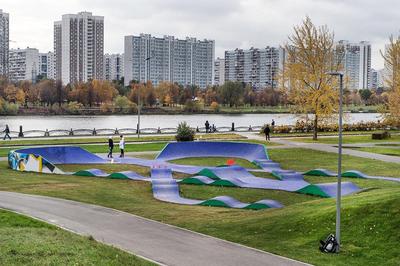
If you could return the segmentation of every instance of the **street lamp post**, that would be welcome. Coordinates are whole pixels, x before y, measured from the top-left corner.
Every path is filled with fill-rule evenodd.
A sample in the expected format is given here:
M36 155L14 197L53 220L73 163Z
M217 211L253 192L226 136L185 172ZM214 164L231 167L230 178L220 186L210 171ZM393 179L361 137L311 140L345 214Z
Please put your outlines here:
M137 103L138 101L138 115L137 132L138 138L140 138L140 124L141 108L141 104L140 89L140 85L138 88ZM145 59L146 63L150 61L151 58L152 60L152 56L150 57L149 57ZM150 79L145 79L148 80Z
M336 207L336 237L338 245L337 250L338 253L340 249L340 241L341 243L340 236L341 214L341 190L342 168L342 134L343 112L343 73L339 72L330 72L329 75L335 76L339 76L340 87L339 96L339 134L338 157L338 167L337 184Z

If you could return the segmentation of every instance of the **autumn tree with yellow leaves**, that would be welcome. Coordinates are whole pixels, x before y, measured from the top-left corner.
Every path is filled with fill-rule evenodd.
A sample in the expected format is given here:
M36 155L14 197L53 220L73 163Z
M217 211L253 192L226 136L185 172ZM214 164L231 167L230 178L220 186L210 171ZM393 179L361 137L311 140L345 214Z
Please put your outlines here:
M302 23L302 24L294 27L294 32L289 38L289 42L285 48L287 52L287 61L281 76L281 80L280 84L288 91L288 99L293 104L295 113L308 114L313 114L313 138L315 141L318 137L318 125L327 119L332 118L337 110L338 104L338 83L337 78L330 76L329 72L341 70L341 61L338 57L339 53L335 53L334 34L325 26L316 27L308 16Z
M387 45L385 53L381 53L385 61L388 72L386 77L386 81L390 89L387 94L387 98L383 112L386 121L395 126L400 126L400 37L394 38L391 35L389 44Z

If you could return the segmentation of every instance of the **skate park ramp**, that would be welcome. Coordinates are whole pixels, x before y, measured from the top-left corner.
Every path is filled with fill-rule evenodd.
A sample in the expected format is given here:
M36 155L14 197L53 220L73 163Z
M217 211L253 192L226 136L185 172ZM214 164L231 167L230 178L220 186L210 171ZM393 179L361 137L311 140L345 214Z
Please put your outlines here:
M15 151L19 153L29 154L33 154L37 156L41 156L51 163L54 164L103 164L108 162L97 155L91 153L86 150L79 147L71 146L53 146L51 147L45 147L29 148L17 150Z
M241 202L231 197L227 196L221 196L215 197L211 199L205 200L201 200L189 199L181 197L179 191L179 187L177 181L172 177L172 173L171 169L153 168L151 171L151 180L152 184L153 196L157 199L161 201L179 204L190 205L212 206L217 207L237 208L242 209L251 209L255 210L271 208L280 208L284 206L276 201L267 199L258 201L250 204Z
M246 159L251 162L258 160L269 160L265 146L258 144L235 142L178 142L176 143L169 143L161 152L157 157L157 160L169 161L177 159L197 157L230 157Z

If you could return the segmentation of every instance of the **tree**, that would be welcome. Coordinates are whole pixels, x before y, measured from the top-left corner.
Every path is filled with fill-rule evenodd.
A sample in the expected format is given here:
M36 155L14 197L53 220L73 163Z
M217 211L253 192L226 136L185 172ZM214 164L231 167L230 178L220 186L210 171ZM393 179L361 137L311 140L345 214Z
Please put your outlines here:
M364 102L366 104L369 100L372 94L371 90L367 89L361 89L360 91L359 89L359 93L361 97L361 98Z
M387 100L384 108L382 112L385 117L385 120L392 124L396 126L400 126L400 35L396 39L391 36L389 44L387 46L385 54L381 53L389 70L388 76L386 81L389 87L389 91L387 93Z
M67 96L67 92L64 86L63 85L61 80L57 80L55 83L56 95L56 99L60 107L65 100L66 100Z
M55 85L53 80L41 80L37 85L38 88L40 93L40 98L42 103L46 103L47 105L51 105L55 103L56 101L56 96L54 92L55 86Z
M242 103L243 102L244 88L243 84L240 82L226 81L223 86L221 86L219 91L220 97L223 103L227 104L231 107L236 106Z
M327 118L331 118L337 108L338 103L337 78L329 75L328 72L335 71L339 71L341 67L341 60L335 58L334 44L334 35L326 26L316 27L312 22L310 18L306 17L302 24L294 27L294 33L289 38L289 44L285 45L288 55L288 59L282 76L283 80L281 84L287 88L289 92L289 99L295 107L294 111L298 113L313 114L313 138L315 141L318 137L318 124Z

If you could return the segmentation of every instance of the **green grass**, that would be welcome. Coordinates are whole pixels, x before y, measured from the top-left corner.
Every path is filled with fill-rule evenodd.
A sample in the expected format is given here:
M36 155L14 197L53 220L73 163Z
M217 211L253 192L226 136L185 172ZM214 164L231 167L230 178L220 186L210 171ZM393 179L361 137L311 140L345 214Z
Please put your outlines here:
M0 265L155 265L151 263L115 248L101 244L89 237L79 236L43 222L7 211L0 210L0 241L1 245L0 252Z
M354 149L367 152L375 153L392 156L400 156L400 149L398 148L380 147L362 147L358 148L352 148Z
M46 175L30 173L20 173L6 169L6 162L0 162L0 189L4 190L58 197L101 205L121 210L214 236L318 265L397 265L400 258L398 250L399 237L397 233L400 222L400 184L386 181L357 179L344 179L369 190L343 199L342 234L343 248L339 255L322 254L318 250L318 241L335 230L335 200L318 198L294 193L267 190L185 185L180 186L181 194L187 198L206 199L220 195L232 196L244 202L252 202L267 198L278 200L286 206L281 210L252 211L170 204L157 201L152 196L150 183L87 177ZM305 149L271 149L269 153L273 159L281 163L283 167L301 171L320 167L336 170L337 155ZM400 171L400 165L348 156L344 156L344 169L357 169L372 175L381 175L396 176ZM135 166L106 165L104 169L108 171L133 169L140 172ZM305 177L311 183L334 182L336 178L316 177ZM204 159L201 164L217 165L215 160Z
M363 136L344 136L343 139L343 143L346 144L366 143L370 143L391 142L396 142L400 141L400 135L392 135L392 137L388 139L384 140L374 140L371 138L371 134ZM321 137L316 141L312 140L312 138L296 138L288 139L292 141L293 141L309 143L316 143L333 144L337 144L338 142L338 138L336 137Z

